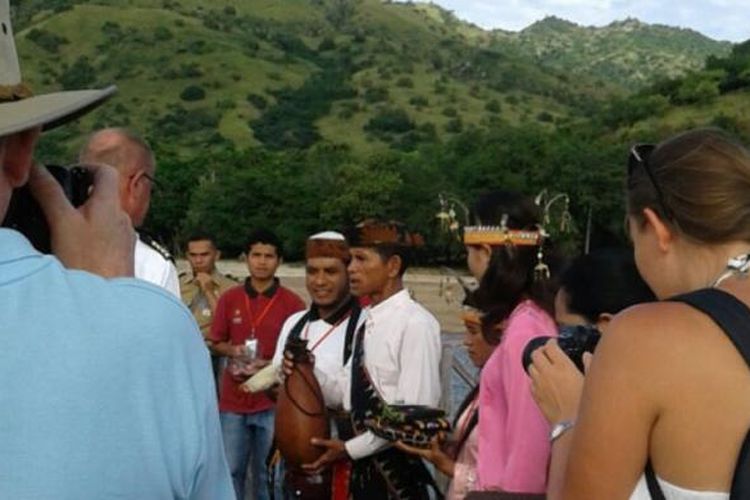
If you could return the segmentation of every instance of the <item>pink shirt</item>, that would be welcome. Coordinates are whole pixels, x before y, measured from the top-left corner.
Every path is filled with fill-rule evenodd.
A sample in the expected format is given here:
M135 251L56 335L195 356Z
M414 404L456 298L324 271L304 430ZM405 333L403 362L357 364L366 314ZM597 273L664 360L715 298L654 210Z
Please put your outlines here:
M511 314L500 343L484 366L480 377L478 483L478 490L498 490L521 493L544 493L546 489L546 476L550 451L549 426L531 395L531 382L522 365L522 352L530 339L540 336L557 336L557 330L554 321L532 301L528 300L519 304Z

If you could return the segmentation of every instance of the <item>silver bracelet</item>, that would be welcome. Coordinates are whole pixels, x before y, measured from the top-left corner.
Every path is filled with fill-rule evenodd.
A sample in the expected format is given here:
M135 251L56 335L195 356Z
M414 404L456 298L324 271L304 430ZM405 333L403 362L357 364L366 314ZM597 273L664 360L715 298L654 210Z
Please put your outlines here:
M552 428L549 435L549 441L553 442L568 430L575 425L575 420L564 420L555 424Z

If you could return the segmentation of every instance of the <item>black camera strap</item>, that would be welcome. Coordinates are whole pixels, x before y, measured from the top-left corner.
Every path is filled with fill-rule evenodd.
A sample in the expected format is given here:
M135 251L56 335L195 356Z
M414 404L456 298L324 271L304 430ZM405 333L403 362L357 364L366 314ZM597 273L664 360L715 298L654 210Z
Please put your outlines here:
M707 288L674 297L670 301L685 303L709 316L727 335L746 362L750 367L750 308L734 296L717 288ZM750 433L748 433L741 448L734 474L730 495L730 499L750 499ZM645 475L649 491L653 500L661 500L665 498L658 483L650 461L646 465Z

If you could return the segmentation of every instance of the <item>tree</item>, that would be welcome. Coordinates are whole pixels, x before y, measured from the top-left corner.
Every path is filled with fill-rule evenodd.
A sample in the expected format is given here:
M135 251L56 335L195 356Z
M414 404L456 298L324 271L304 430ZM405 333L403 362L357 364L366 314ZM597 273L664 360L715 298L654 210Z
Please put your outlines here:
M181 93L180 98L185 101L195 101L204 99L206 95L205 90L201 87L197 85L190 85L185 87Z
M59 52L59 47L62 45L69 44L69 42L66 38L45 30L34 28L27 33L27 38L33 41L37 45L41 47L47 51L55 54Z
M406 112L400 109L383 109L377 115L370 119L364 127L366 131L379 135L393 133L397 134L407 132L415 128L414 123Z
M419 95L410 98L409 103L413 106L419 109L420 108L425 107L429 105L429 102L427 98L423 96Z
M257 227L270 227L276 230L287 248L300 249L309 228L309 221L315 212L303 204L301 210L299 192L300 156L275 153L255 149L244 151L227 150L219 154L203 158L203 171L193 192L183 225L183 233L198 227L210 228L216 235L219 246L229 255L239 254L243 249L243 243L248 232ZM299 249L293 256L299 257Z
M500 103L499 103L497 99L493 99L489 101L488 101L485 106L485 110L486 110L492 113L500 113L501 109Z
M719 87L719 83L725 75L725 72L721 70L715 70L710 72L697 73L690 75L683 80L677 91L674 101L679 104L705 104L710 102L720 94Z
M79 56L77 60L71 66L66 68L60 77L60 82L64 90L69 90L85 88L89 88L95 86L97 77L95 69L90 63L88 57L84 56Z
M328 7L326 10L326 18L332 25L340 28L346 26L351 18L356 12L355 4L354 0L332 0L328 3Z
M373 166L364 166L360 164L344 164L336 169L336 175L331 191L332 195L327 197L326 203L321 205L320 219L331 225L349 224L368 217L386 217L393 216L395 201L394 196L397 190L401 185L401 179L396 172L383 171Z
M170 40L174 37L172 33L166 26L157 26L154 31L154 39L157 41L165 41Z
M409 77L403 76L405 77L400 77L396 82L396 86L404 88L413 88L414 84L413 80Z

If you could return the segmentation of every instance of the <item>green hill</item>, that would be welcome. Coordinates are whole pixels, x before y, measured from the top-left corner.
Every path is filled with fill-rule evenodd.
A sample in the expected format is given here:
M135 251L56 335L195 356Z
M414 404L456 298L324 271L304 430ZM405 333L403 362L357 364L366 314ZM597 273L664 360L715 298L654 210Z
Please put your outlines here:
M729 54L723 57L709 56L703 67L674 78L663 78L638 91L625 97L612 99L593 119L604 133L613 133L620 138L650 136L655 140L679 130L701 126L718 126L738 135L743 140L750 139L750 69L750 41L733 46Z
M421 257L438 263L454 260L463 247L441 230L436 215L438 194L467 201L489 188L503 187L533 194L545 189L570 194L573 232L565 237L572 246L581 240L581 222L592 215L593 241L612 242L622 237L622 158L631 140L657 140L674 129L711 122L746 133L747 85L750 81L750 63L744 43L730 48L683 30L643 25L631 20L598 29L580 27L558 19L546 19L518 33L484 31L431 4L390 3L377 0L215 0L26 0L14 3L15 26L24 75L36 91L118 84L121 93L87 118L43 136L38 159L57 163L73 158L84 134L100 126L130 126L156 145L160 179L147 227L174 244L195 228L210 228L228 255L241 252L244 232L258 226L277 228L293 258L299 257L306 235L372 215L400 219L424 231L428 244Z
M700 69L708 56L719 56L728 54L732 45L727 42L718 42L692 30L658 25L650 25L631 18L615 22L601 28L585 27L554 17L548 17L515 34L501 33L496 35L497 43L514 43L524 54L545 66L563 71L576 76L595 76L603 82L615 83L627 88L640 87L662 78L673 78L692 70Z
M635 30L608 28L601 30L582 28L550 18L513 35L485 32L434 5L392 3L375 0L264 0L200 2L196 0L28 0L15 8L17 38L26 76L37 91L117 83L121 93L93 118L48 137L48 154L65 154L75 143L67 138L101 125L128 125L185 155L207 145L264 146L274 149L306 147L323 140L343 144L362 152L391 148L410 151L421 143L446 139L471 127L489 129L501 124L539 123L547 127L585 117L621 87L628 57L614 49L632 46L643 52L660 45L660 51L646 65L636 62L639 80L697 65L709 53L723 54L724 45L702 39L700 44L677 29L641 25ZM644 32L660 32L644 42ZM596 61L587 69L581 59Z

